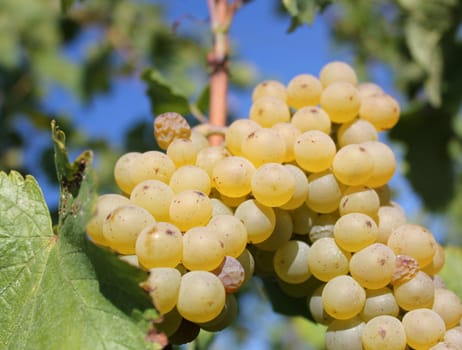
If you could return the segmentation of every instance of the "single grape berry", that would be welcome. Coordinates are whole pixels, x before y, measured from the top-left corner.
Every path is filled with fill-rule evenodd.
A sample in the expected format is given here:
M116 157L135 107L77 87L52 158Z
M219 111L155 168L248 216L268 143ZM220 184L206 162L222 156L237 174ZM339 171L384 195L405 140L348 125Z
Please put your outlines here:
M168 112L159 115L155 118L154 123L154 135L156 140L158 144L161 149L166 150L171 142L175 139L180 138L189 139L191 133L191 129L185 118L179 114L174 112Z

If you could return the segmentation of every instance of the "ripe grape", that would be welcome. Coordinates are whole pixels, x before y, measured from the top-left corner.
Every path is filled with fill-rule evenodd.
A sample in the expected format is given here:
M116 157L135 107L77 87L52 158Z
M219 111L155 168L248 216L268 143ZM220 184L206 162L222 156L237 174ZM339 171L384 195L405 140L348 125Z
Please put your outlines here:
M414 224L405 224L398 227L391 232L387 244L397 255L407 255L415 258L418 262L421 269L432 262L436 247L436 242L431 232L422 226Z
M238 313L238 303L236 297L232 294L227 294L226 297L225 304L222 310L219 315L210 321L202 323L198 323L202 330L203 329L210 332L217 332L222 330L230 326L234 322L237 317Z
M400 283L395 283L393 287L395 297L398 304L401 308L408 311L420 308L431 308L434 301L434 288L432 279L428 275L421 271L418 271L415 276L407 281Z
M377 213L378 235L377 242L387 244L389 236L394 229L406 223L407 221L404 211L397 203L393 203L390 205L384 205L380 206Z
M335 277L328 281L324 287L322 294L323 307L329 315L336 319L343 320L350 319L359 314L365 304L366 294L362 286L350 276L346 275L341 275Z
M345 189L339 205L339 212L341 216L345 215L349 213L362 213L374 218L377 216L377 213L380 206L380 201L377 192L373 189L369 188L365 186L352 186Z
M255 168L250 161L243 157L237 156L231 156L219 160L215 165L212 172L212 181L213 185L220 193L229 197L241 197L250 193L251 189L251 183L252 177L255 171Z
M398 122L400 115L400 108L398 102L394 98L387 94L379 93L380 94L375 94L365 97L361 100L361 105L359 111L359 116L363 119L367 120L373 124L378 131L385 131L391 129Z
M214 234L211 228L204 226L194 226L184 233L183 241L182 264L189 270L199 270L210 271L215 269L222 263L225 256L225 248L220 236Z
M444 288L436 288L434 292L434 301L432 306L432 310L438 313L445 323L447 330L458 325L462 317L462 304L460 298L452 291L448 289Z
M138 152L128 152L119 157L115 164L114 169L114 177L115 181L118 186L124 193L129 194L131 193L132 189L136 186L137 182L133 173L133 169L134 165L138 163L138 159L140 158L142 154Z
M343 320L335 320L329 324L328 328L327 328L325 337L326 349L333 350L357 350L362 349L362 341L361 337L365 324L362 320L357 317L354 317L349 319Z
M156 267L176 267L180 262L182 257L183 237L181 231L176 227L170 223L166 222L157 222L141 231L137 239L135 248L139 263L144 267L148 269Z
M402 321L406 334L408 345L414 349L419 350L428 349L443 339L445 331L445 323L437 313L429 309L424 308L420 308L408 312L403 316Z
M246 247L248 239L247 231L245 225L236 217L231 213L229 214L213 216L207 226L211 229L214 236L215 236L223 243L225 254L236 258L242 254Z
M336 153L336 147L334 142L330 136L319 130L311 130L303 133L295 140L294 148L295 162L304 170L310 172L319 172L325 170L331 166Z
M210 321L217 317L224 308L226 296L225 290L222 283L218 277L211 272L203 271L190 271L182 276L178 296L177 308L179 313L187 320L197 323L202 323Z
M399 315L400 309L398 305L391 289L387 287L376 289L366 289L366 298L364 306L359 315L365 322L367 322L377 316L384 315L388 315L396 317Z
M301 206L305 202L308 192L308 180L304 172L298 167L294 165L290 164L284 164L284 167L292 173L294 180L294 192L288 202L279 207L288 210L295 209Z
M179 138L174 140L168 147L166 151L167 156L172 160L177 168L181 167L185 165L191 165L195 164L198 152L199 152L198 146L193 143L190 139Z
M376 241L377 237L377 226L374 220L369 216L365 214L357 212L353 212L344 215L339 218L335 224L333 232L336 243L343 249L350 252L356 252L368 246Z
M364 184L369 187L373 188L382 186L386 184L390 181L394 174L396 167L396 160L392 150L389 146L381 142L377 141L369 141L361 144L367 151L371 156L373 160L373 169L372 173Z
M221 200L217 198L211 198L211 202L213 207L212 216L212 217L220 215L233 215L233 210Z
M277 97L284 101L288 100L287 99L287 93L286 88L283 84L278 81L274 80L268 80L261 82L255 86L252 92L252 101L254 101L261 97L266 96L272 96Z
M275 130L270 128L262 128L254 131L242 140L241 149L243 155L257 167L258 167L265 163L271 162L282 163L286 156L286 146L284 138Z
M256 122L252 120L248 119L239 119L230 124L225 133L225 141L227 149L234 155L238 156L242 155L242 141L255 131L262 127Z
M387 315L380 315L368 321L362 332L362 343L365 350L402 350L406 349L406 335L404 327L400 321L400 320L395 317Z
M301 283L307 280L311 276L311 272L308 266L308 259L310 252L310 248L307 243L297 240L290 240L290 241L283 243L275 252L273 260L274 269L278 277L282 280L289 283Z
M171 176L175 170L175 163L165 154L158 151L147 151L136 157L131 167L130 173L131 173L133 182L135 185L145 180L152 179L158 180L168 184Z
M176 169L170 178L169 185L175 194L181 192L188 190L197 190L209 195L211 190L211 180L207 172L203 169L197 166L193 165L185 165Z
M329 85L334 82L341 81L348 82L353 85L357 85L357 77L355 72L353 68L348 64L344 62L340 61L333 61L324 65L321 70L319 74L320 80L323 86L325 87Z
M444 267L445 259L445 253L444 248L440 244L436 243L435 248L435 253L433 257L432 262L423 268L422 271L432 276L436 275Z
M291 123L297 127L302 133L307 131L314 130L318 130L323 132L329 135L331 131L331 121L328 115L322 108L315 106L310 106L298 109L292 116Z
M213 169L215 165L218 161L231 155L227 149L222 146L211 146L203 149L198 152L195 165L205 170L208 174L211 179L212 177Z
M316 106L319 102L322 90L322 85L320 81L314 76L309 74L301 74L292 78L289 82L287 88L287 104L296 109L299 109L306 106Z
M105 219L110 212L116 208L123 205L129 204L129 199L124 196L116 194L106 194L100 196L97 198L96 207L93 216L87 224L86 229L89 236L92 240L95 243L102 246L108 246L109 244L104 237L103 232L103 224Z
M193 146L194 147L199 151L200 151L205 148L209 147L209 142L207 138L203 133L193 129L189 138L192 142Z
M276 131L282 138L284 140L286 153L283 162L291 162L295 160L294 149L293 151L295 141L302 132L294 125L288 122L282 122L276 124L272 126L272 129Z
M444 336L444 341L454 345L459 346L462 344L462 326L457 326L450 329L447 329Z
M130 195L130 201L135 204L148 210L157 221L169 221L169 208L174 196L173 190L166 184L158 180L146 180L139 183L132 191Z
M103 224L103 236L111 248L122 254L135 254L135 247L137 238L143 229L156 223L156 221L150 213L145 208L131 204L120 206L113 210L107 215Z
M251 182L251 187L252 193L256 200L264 205L272 207L278 207L288 202L294 194L295 188L295 181L291 171L284 166L278 163L266 163L258 168L253 174Z
M274 229L276 222L276 217L273 208L264 205L253 199L249 199L240 204L235 211L235 216L241 220L246 228L248 236L248 243L259 243L269 238Z
M286 122L290 121L290 111L285 101L277 97L273 96L262 96L253 102L249 112L249 116L250 120L253 120L263 127L269 128L278 123L282 122Z
M150 270L148 279L140 285L141 287L147 291L152 299L155 307L161 314L165 314L173 310L177 303L181 279L181 274L177 269L168 267L158 267Z
M333 212L337 210L342 196L342 190L344 186L340 184L334 175L330 170L326 170L309 175L308 180L308 193L306 199L306 205L314 211L325 214Z
M240 262L244 269L244 280L242 284L243 285L247 283L253 275L254 274L255 266L255 261L253 256L249 250L246 248L243 252L237 259Z
M362 144L350 144L343 147L336 153L332 163L333 172L339 181L348 186L353 186L364 185L373 173L374 167L374 161L372 156Z
M314 243L317 240L324 237L333 237L334 228L335 224L339 217L338 211L333 213L325 214L321 214L316 217L310 229L309 233L309 237L310 241Z
M212 204L210 198L203 192L195 190L186 190L175 195L173 198L169 208L170 221L183 232L184 232L193 227L207 225L212 215Z
M373 124L366 120L358 118L348 123L343 123L337 131L337 142L340 148L350 144L360 144L364 142L371 141L378 141L378 133Z
M361 105L359 94L355 86L348 82L342 81L337 81L329 84L322 92L320 100L320 105L327 113L332 122L337 123L343 123L351 121L357 116Z
M359 84L357 88L361 98L364 98L371 95L380 94L384 93L383 89L378 85L374 83L370 82L364 82Z
M339 275L346 275L349 271L349 263L351 256L350 252L345 251L338 246L333 238L329 237L325 237L317 240L311 245L308 260L308 265L311 272L317 279L326 282Z
M360 284L365 288L372 289L376 289L383 288L391 282L394 273L396 256L390 248L384 244L380 243L374 243L356 252L351 259L349 267L351 276Z

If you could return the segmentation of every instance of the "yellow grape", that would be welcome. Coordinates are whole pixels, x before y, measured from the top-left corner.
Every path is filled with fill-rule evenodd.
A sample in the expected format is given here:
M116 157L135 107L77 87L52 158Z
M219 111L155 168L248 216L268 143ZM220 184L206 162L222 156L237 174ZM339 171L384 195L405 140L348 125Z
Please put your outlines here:
M367 322L377 316L384 315L388 315L396 317L400 314L400 309L397 303L392 290L388 287L385 287L377 289L366 289L366 297L365 304L359 315L365 322Z
M231 123L226 130L225 135L225 140L226 146L231 153L236 156L242 155L242 150L241 146L244 139L255 131L262 127L256 122L252 120L248 119L238 119Z
M393 289L396 300L399 306L403 309L407 311L422 308L431 308L434 302L434 288L432 279L425 273L419 270L414 277L404 282L396 283L394 284Z
M308 180L308 193L306 199L306 204L310 209L319 213L330 213L335 211L338 209L340 201L342 197L342 190L344 186L340 184L334 175L330 170L326 170L309 175Z
M378 234L377 230L377 226L374 220L369 216L365 214L357 212L353 212L344 215L339 218L335 224L333 233L336 243L343 249L350 252L357 252L375 242Z
M215 165L212 172L212 182L214 187L223 195L234 198L245 196L251 192L251 183L252 177L255 171L255 167L250 161L243 157L237 156L231 156L219 160Z
M353 186L364 185L373 173L374 169L374 161L372 155L367 150L367 149L360 144L351 144L343 147L335 154L332 165L333 172L339 181L348 186Z
M443 339L445 332L445 323L437 313L429 309L424 308L420 308L408 312L403 316L402 321L406 334L408 345L414 349L419 350L429 349Z
M322 294L322 298L323 306L327 313L334 318L340 320L345 320L350 319L358 315L364 306L366 295L365 291L351 276L345 275L341 275L335 277L328 281L324 287Z
M328 114L321 108L316 106L311 106L298 109L292 116L291 123L295 125L302 133L311 130L318 130L323 132L329 135L331 131L331 121Z
M108 246L109 244L104 237L103 232L103 224L105 219L110 212L116 208L123 205L129 204L130 202L128 198L124 196L117 194L106 194L98 197L95 208L94 213L92 217L89 221L86 227L87 232L92 241L97 244L103 246Z
M247 230L248 238L248 242L253 244L262 242L268 238L269 238L274 229L276 222L276 217L273 208L264 205L253 199L249 199L241 203L235 210L235 216L243 222Z
M278 123L283 122L290 122L290 111L285 101L277 97L273 96L262 96L254 101L251 106L249 113L250 120L253 120L263 127L269 128Z
M171 176L175 170L175 165L173 161L165 154L161 152L157 151L148 151L141 154L142 156L136 157L135 161L132 165L132 169L131 172L133 181L135 185L145 180L152 179L158 180L168 184Z
M310 248L308 244L302 241L296 240L291 240L282 244L275 252L273 260L274 269L278 277L282 280L288 283L301 283L307 280L312 275L308 265L308 260L310 252Z
M374 83L370 82L364 82L359 84L357 88L361 98L362 99L372 95L379 94L383 94L384 92L382 88L378 85Z
M211 146L202 149L198 152L195 165L205 170L208 174L211 179L212 176L213 168L218 161L231 155L227 149L222 146Z
M238 315L238 303L236 297L232 294L226 294L226 300L223 309L219 315L210 321L203 323L198 323L201 329L211 332L218 332L230 326L236 319Z
M150 213L145 209L139 206L131 204L120 206L113 210L107 215L103 224L103 234L110 247L121 254L130 255L135 254L135 247L137 238L143 229L156 223L156 221Z
M346 275L349 271L349 262L351 257L350 253L342 249L338 246L333 238L329 237L325 237L317 240L310 246L310 254L308 258L308 265L311 272L317 279L326 282L335 277L341 275Z
M406 223L407 221L404 211L399 205L395 203L391 203L390 205L384 205L380 206L377 213L378 235L377 242L387 244L388 239L392 231L396 228Z
M181 261L182 256L183 238L181 231L171 223L165 222L158 222L145 228L139 235L136 241L136 253L139 263L144 267L148 269L159 267L176 267Z
M172 160L177 168L186 165L191 165L195 164L197 156L199 150L197 146L189 139L179 138L174 140L168 147L166 151L167 156Z
M136 186L137 182L134 175L132 174L134 165L139 162L136 160L141 157L142 154L138 152L128 152L119 157L115 164L114 169L114 177L115 181L118 186L124 193L129 194L131 193L132 189Z
M284 139L277 131L270 128L262 128L253 132L243 139L241 146L242 155L250 161L257 167L265 163L271 162L282 163L286 156L286 145Z
M341 216L350 213L359 212L368 215L373 218L375 218L377 214L378 210L380 206L380 201L377 192L373 189L369 188L365 186L352 186L345 189L339 205L339 212Z
M213 206L209 197L205 193L195 190L186 190L175 195L172 200L169 210L169 214L171 223L178 227L183 232L184 232L193 227L198 226L207 225L212 215Z
M319 78L323 86L326 87L334 82L342 81L347 82L353 85L357 85L357 78L356 74L354 70L350 65L345 62L341 61L333 61L324 65L321 70L319 74Z
M310 294L307 299L308 307L311 315L316 322L327 326L333 322L334 318L328 314L325 310L323 306L322 299L322 293L325 286L325 282L315 289L311 296Z
M149 276L147 280L141 284L141 287L147 291L152 299L154 305L161 314L165 314L173 310L177 303L181 279L181 274L177 269L170 267L157 267L159 268L154 268L149 271Z
M251 184L252 193L256 200L264 205L272 207L276 207L286 204L292 197L295 190L295 180L292 172L282 165L278 163L266 163L258 168L254 173L252 177Z
M349 144L358 144L369 141L378 141L378 133L373 124L366 120L358 118L348 123L342 124L337 131L337 142L339 147L343 147Z
M247 231L245 225L236 217L231 213L229 214L213 216L207 226L212 230L214 236L215 236L223 243L224 247L225 255L231 256L236 258L242 254L246 247L248 239Z
M255 86L252 92L252 101L255 101L259 98L265 96L272 96L277 97L284 101L288 100L287 99L287 93L286 88L283 84L278 81L274 80L268 80L261 82Z
M210 272L204 271L190 271L183 275L181 281L178 297L177 310L185 319L195 323L202 323L211 321L219 315L225 306L226 293L222 283L219 278Z
M378 131L385 131L391 129L398 122L400 115L400 107L397 101L389 95L381 93L382 94L375 94L365 97L361 101L361 106L359 110L359 116L363 119L367 120L373 124Z
M337 123L343 123L351 121L357 116L361 105L359 94L355 86L347 82L339 81L330 84L323 90L320 101L320 105L328 114L332 122Z
M460 322L462 317L462 304L460 299L457 294L450 290L445 288L435 288L434 301L432 306L432 310L438 313L445 323L447 329L457 326Z
M302 133L296 140L294 146L294 151L296 163L304 170L310 172L319 172L328 169L332 164L332 162L336 153L336 147L334 142L330 136L319 130L312 130Z
M291 162L295 159L294 150L293 151L295 141L301 132L296 126L291 123L287 122L283 122L272 125L272 129L276 131L283 139L285 143L286 153L283 162Z
M365 350L405 350L407 342L406 335L404 327L399 319L395 317L387 315L380 315L368 321L362 332L362 343Z
M284 164L284 167L291 172L294 178L295 183L294 184L294 192L289 201L279 207L283 209L290 210L295 209L301 206L305 201L307 197L308 191L308 180L305 173L298 167L294 165L290 164Z
M204 226L195 226L184 233L183 240L183 249L182 264L189 270L199 270L210 271L217 268L222 263L225 256L225 248L220 236L215 234L211 228Z
M169 208L174 195L174 193L170 187L162 181L156 180L146 180L139 183L132 191L130 197L131 202L148 210L154 217L157 221L169 221Z
M335 320L330 323L327 328L325 336L326 349L333 350L355 350L362 349L362 341L361 337L365 324L359 317L352 317L354 318L343 320Z
M197 166L193 165L185 165L176 169L170 178L169 185L175 194L181 192L188 190L197 190L209 195L211 190L211 180L207 172L203 169Z
M288 84L287 89L287 101L290 106L297 109L307 106L314 106L319 103L320 97L322 90L322 85L320 81L314 76L309 74L299 74L291 79Z
M390 181L394 174L396 167L396 159L391 148L387 145L381 142L377 141L369 141L361 144L367 151L371 155L373 162L373 169L372 173L369 177L364 184L369 187L373 188L382 186L386 184Z

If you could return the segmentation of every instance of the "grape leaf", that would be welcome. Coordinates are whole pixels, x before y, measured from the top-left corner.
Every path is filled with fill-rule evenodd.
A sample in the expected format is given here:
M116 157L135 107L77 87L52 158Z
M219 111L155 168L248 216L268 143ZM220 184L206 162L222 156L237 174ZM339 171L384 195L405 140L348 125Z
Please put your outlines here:
M291 16L291 23L288 31L292 33L295 29L304 24L308 24L308 25L312 23L317 12L321 12L333 1L329 0L282 0L283 5L287 11Z
M155 69L151 68L146 70L142 75L143 80L147 83L148 87L147 93L150 99L152 112L156 115L167 112L171 112L174 111L183 115L186 115L190 113L190 105L188 99L184 94L174 87L169 85L163 76Z
M56 151L55 160L61 187L59 224L53 228L49 212L38 184L32 176L23 177L18 172L0 173L0 273L0 302L2 309L0 316L0 349L145 349L154 348L156 344L147 344L144 339L145 335L132 319L106 299L100 292L94 269L84 250L86 240L84 226L91 213L95 187L91 166L92 154L86 151L72 164L68 164L63 132L53 125L53 136Z

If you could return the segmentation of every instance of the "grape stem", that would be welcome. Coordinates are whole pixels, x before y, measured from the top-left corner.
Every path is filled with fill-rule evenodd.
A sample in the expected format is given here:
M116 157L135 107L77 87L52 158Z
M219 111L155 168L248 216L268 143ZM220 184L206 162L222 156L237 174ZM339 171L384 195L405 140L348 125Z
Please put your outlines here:
M242 5L243 0L235 0L231 3L226 0L208 0L208 4L211 22L211 29L213 37L213 45L212 49L208 54L207 61L210 73L210 107L209 122L212 126L225 127L227 119L227 97L229 80L228 59L229 50L228 39L228 33L234 14ZM209 141L211 145L217 145L223 142L223 135L219 134L214 134L209 137Z

